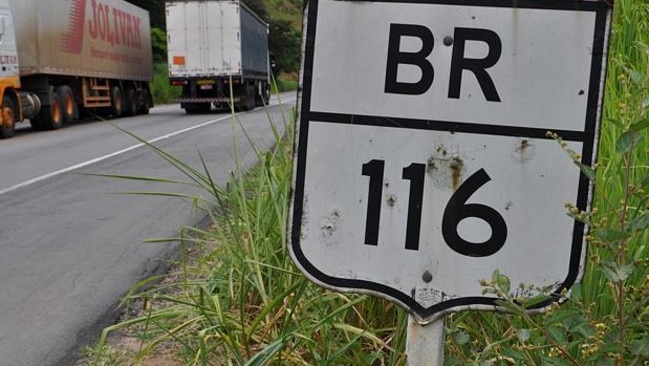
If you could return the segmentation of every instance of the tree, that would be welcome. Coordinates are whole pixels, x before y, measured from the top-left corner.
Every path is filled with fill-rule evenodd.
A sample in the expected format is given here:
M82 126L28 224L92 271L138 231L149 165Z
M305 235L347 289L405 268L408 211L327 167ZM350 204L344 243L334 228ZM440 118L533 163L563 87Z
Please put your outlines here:
M242 2L262 19L267 22L268 22L269 18L268 12L267 12L265 3L261 0L246 0Z
M285 20L270 20L269 25L269 49L274 59L276 65L275 69L276 73L297 71L299 67L299 61L301 52L300 43L300 33L294 29L289 21Z
M149 12L151 26L166 30L165 11L165 0L128 0L126 1L141 8Z
M153 63L167 63L167 53L166 32L156 26L151 29L151 41L153 57Z

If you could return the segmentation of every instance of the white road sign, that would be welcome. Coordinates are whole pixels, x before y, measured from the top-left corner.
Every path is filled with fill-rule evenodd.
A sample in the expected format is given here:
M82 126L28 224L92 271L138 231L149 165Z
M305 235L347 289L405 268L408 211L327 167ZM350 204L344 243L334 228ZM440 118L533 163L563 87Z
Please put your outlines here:
M419 321L427 321L447 312L470 308L494 308L496 298L482 294L481 279L490 279L494 269L508 276L513 283L547 287L557 292L570 288L582 276L585 228L566 215L565 202L575 202L580 209L588 208L592 186L554 140L545 137L548 130L559 134L570 148L582 154L582 164L590 165L595 161L611 11L606 2L478 1L380 1L310 0L308 6L292 207L290 251L296 264L312 280L330 289L377 294L408 308Z

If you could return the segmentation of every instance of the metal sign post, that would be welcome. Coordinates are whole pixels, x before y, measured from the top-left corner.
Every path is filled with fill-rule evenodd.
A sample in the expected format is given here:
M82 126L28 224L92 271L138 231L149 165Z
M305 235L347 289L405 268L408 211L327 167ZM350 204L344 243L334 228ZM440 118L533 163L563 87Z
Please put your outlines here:
M497 269L512 281L559 293L569 289L582 275L585 227L565 214L564 202L574 202L579 209L588 209L593 186L552 139L546 137L548 130L561 136L569 148L582 155L581 164L591 165L595 162L612 7L602 1L473 0L457 2L442 0L420 1L383 0L368 2L338 0L312 0L307 4L299 118L297 125L289 251L298 267L313 281L332 290L375 294L407 308L417 322L424 324L449 312L471 309L495 310L498 298L483 293L479 280L490 278ZM439 321L430 328L413 326L408 349L421 351L422 339L442 334ZM537 311L551 304L554 299L535 305ZM511 294L522 298L538 294L528 292Z
M444 318L440 317L427 324L423 325L418 322L416 318L409 316L408 321L406 353L409 366L432 366L443 365L445 331Z

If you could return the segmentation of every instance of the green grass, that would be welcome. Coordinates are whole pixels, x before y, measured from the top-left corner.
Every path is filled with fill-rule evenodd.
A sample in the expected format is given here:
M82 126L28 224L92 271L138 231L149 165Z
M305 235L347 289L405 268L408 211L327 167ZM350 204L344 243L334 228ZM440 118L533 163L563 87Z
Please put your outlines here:
M150 85L151 91L154 101L154 105L165 104L172 103L176 98L180 96L181 89L177 87L174 87L169 84L168 71L168 67L166 63L156 63L154 66L154 77Z
M283 74L279 75L276 81L276 87L278 92L294 91L297 90L298 86L297 76L292 74Z
M172 344L179 349L177 358L187 365L404 365L407 312L379 298L330 292L314 285L295 268L287 249L287 221L291 180L294 121L286 116L287 135L281 136L276 132L277 146L269 152L258 151L260 163L251 172L235 171L226 187L217 187L206 170L185 165L163 151L152 148L176 167L186 172L188 182L210 193L212 199L200 205L211 215L214 224L209 231L187 228L182 235L183 248L192 248L194 256L183 256L176 271L159 284L146 290L134 289L124 302L140 309L140 314L107 329L95 352L97 364L110 365L99 350L105 349L106 335L119 329L138 336L143 342L142 351L131 361L156 353L156 347ZM649 363L649 313L645 306L649 293L647 229L649 218L645 190L649 191L649 171L646 155L649 149L646 138L648 96L647 55L649 9L646 2L618 0L615 6L615 20L610 50L597 173L594 212L576 213L576 218L592 224L588 261L582 283L574 287L571 302L531 316L503 288L503 276L496 276L486 289L500 296L512 313L464 312L447 316L446 365L628 365Z
M125 328L138 334L146 343L140 356L153 353L156 345L172 342L182 345L183 351L178 355L187 363L203 365L242 364L256 365L268 363L277 365L342 364L366 365L380 359L391 360L391 364L403 363L403 354L390 346L396 342L403 344L405 313L391 304L365 296L345 295L326 291L309 282L294 266L286 247L286 229L292 165L291 154L293 121L283 121L289 128L286 138L276 135L279 144L270 152L259 152L260 164L250 172L235 171L226 189L214 186L207 172L190 168L155 147L151 147L173 165L188 172L189 184L196 184L212 194L213 200L208 206L217 207L216 213L210 213L215 224L208 232L188 228L183 237L187 242L204 249L195 261L184 260L178 267L179 277L145 292L134 292L126 301L150 305L140 316L123 322L106 330L97 350L105 349L106 336L112 331ZM103 353L96 351L96 364L105 363Z

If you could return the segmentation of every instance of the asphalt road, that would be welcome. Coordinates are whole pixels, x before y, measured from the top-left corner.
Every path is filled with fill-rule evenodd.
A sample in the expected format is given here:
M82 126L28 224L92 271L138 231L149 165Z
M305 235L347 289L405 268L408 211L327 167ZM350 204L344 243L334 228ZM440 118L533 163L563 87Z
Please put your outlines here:
M129 191L180 192L187 188L93 176L84 173L119 174L171 178L183 178L181 174L151 150L111 124L98 121L76 123L61 130L36 133L27 128L19 129L14 138L0 142L0 366L45 366L70 364L80 347L92 342L102 328L113 323L118 315L117 302L138 281L167 269L166 262L177 253L177 243L159 244L143 243L145 239L176 236L183 225L196 225L197 219L190 204L178 199L117 194ZM239 114L236 119L226 113L187 115L176 105L153 108L150 115L119 119L110 122L149 141L196 167L200 167L199 152L206 161L210 172L218 184L225 184L230 171L236 168L235 154L242 166L249 167L257 161L248 139L261 149L267 149L275 143L271 123L281 131L290 117L295 98L293 94L284 94L281 107L275 99L270 107Z

